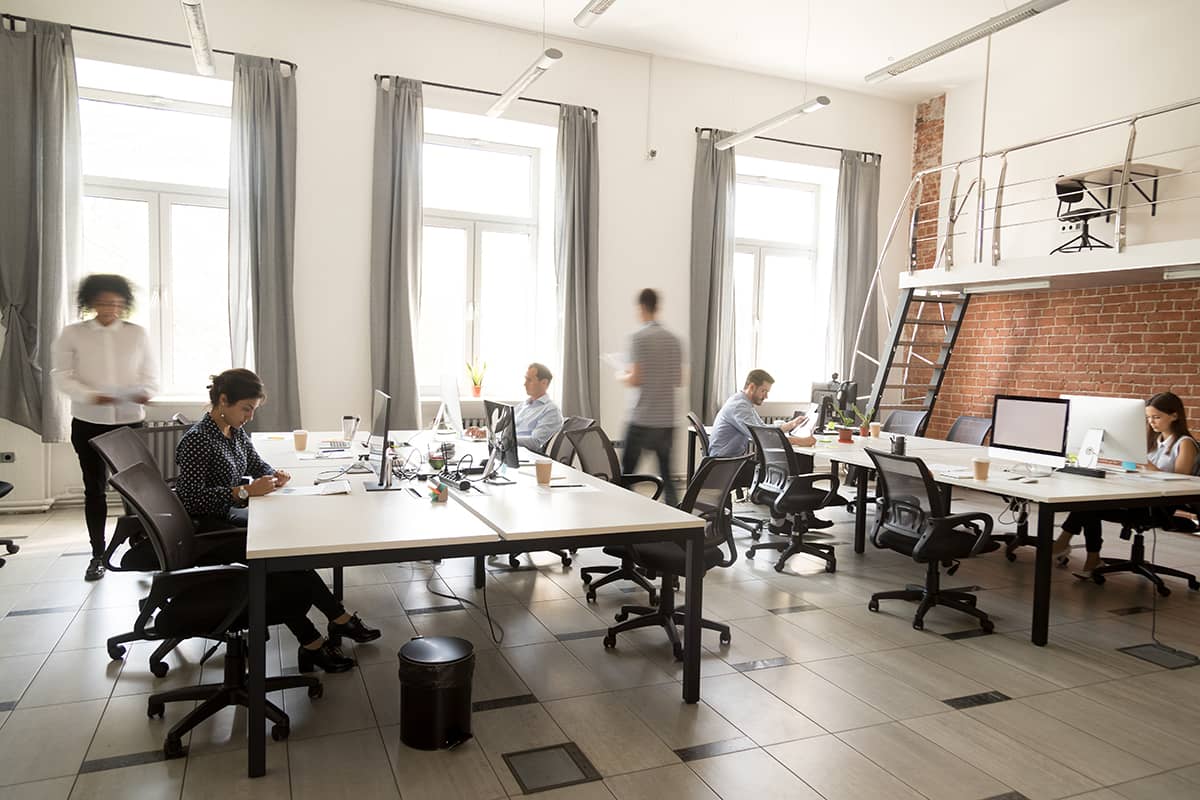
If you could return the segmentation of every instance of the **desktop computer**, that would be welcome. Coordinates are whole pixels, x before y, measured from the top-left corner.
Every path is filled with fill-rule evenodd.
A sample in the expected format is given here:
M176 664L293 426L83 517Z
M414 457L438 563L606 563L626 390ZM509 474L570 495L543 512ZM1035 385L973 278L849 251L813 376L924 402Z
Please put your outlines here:
M488 462L483 474L484 480L495 482L506 482L497 475L502 464L514 469L519 466L517 441L515 423L515 412L513 406L484 400L485 413L488 424L487 440L489 453Z
M452 434L461 439L464 435L464 429L459 390L456 378L450 374L443 374L441 378L440 395L440 405L432 426L434 433L448 436Z
M1140 464L1145 462L1148 450L1147 441L1146 404L1142 399L1095 396L1063 395L1059 398L1070 400L1070 421L1067 440L1067 453L1075 455L1082 466L1096 466L1096 458L1111 462ZM1088 432L1094 430L1101 432L1098 453L1084 452Z
M1052 469L1064 467L1066 460L1067 434L1071 403L1067 399L996 395L993 402L993 427L989 457L996 459L1020 462L1028 474L1048 475Z

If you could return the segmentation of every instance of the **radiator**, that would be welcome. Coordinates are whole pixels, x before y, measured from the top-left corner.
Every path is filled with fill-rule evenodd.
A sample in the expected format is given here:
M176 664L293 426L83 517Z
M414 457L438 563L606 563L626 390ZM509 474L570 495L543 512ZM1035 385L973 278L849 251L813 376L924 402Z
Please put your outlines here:
M176 446L186 431L191 428L192 424L183 424L172 421L148 421L138 431L145 439L162 477L166 479L173 479L177 476Z

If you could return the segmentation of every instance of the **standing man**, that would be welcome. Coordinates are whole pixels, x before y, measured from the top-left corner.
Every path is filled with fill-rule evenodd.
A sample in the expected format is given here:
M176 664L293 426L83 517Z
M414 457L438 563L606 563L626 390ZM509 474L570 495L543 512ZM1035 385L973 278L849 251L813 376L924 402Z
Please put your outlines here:
M682 383L682 351L678 338L661 326L656 320L659 300L657 291L647 288L639 294L637 304L639 318L644 324L632 335L628 371L619 375L619 379L637 390L637 399L630 415L621 470L627 474L636 472L643 448L656 452L664 487L664 501L671 505L677 505L678 497L671 479L671 454L677 415L676 390Z

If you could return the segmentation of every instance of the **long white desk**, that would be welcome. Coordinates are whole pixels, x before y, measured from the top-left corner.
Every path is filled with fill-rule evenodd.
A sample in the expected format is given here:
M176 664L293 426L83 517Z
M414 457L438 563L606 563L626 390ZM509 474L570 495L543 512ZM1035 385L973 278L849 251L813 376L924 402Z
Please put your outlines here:
M538 548L570 548L669 540L686 547L687 557L682 696L685 703L696 703L700 695L700 619L702 610L704 566L704 523L701 519L556 463L553 472L578 488L547 489L538 486L530 468L507 473L514 485L483 485L483 490L452 491L452 502L434 504L427 498L423 483L411 484L423 495L419 498L407 491L367 492L362 485L366 475L349 475L352 489L349 495L296 496L276 495L252 498L246 549L249 577L248 773L252 778L265 774L265 704L266 580L268 572L468 556L481 560L484 555L527 551L535 541ZM262 457L274 467L289 470L296 485L310 484L318 472L352 463L348 460L305 460L293 449L291 436L260 434L253 439ZM309 453L330 434L310 434Z

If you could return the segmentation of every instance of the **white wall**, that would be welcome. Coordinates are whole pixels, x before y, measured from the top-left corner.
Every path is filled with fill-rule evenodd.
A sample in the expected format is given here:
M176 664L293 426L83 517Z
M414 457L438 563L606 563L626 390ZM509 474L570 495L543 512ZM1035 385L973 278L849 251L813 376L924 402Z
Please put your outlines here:
M351 408L365 418L369 407L368 268L374 99L372 75L379 72L499 91L527 65L541 46L538 36L356 0L208 0L205 5L213 46L298 62L298 162L295 264L301 404L305 426L331 430ZM679 61L655 59L650 139L659 156L646 161L648 58L638 54L555 40L566 54L561 64L536 83L534 96L594 107L600 111L600 351L621 350L634 325L633 299L647 284L663 291L663 323L686 338L694 126L742 128L796 104L804 92L800 83ZM913 108L907 104L811 86L834 100L830 108L777 129L775 136L883 153L879 226L884 234L910 173ZM15 14L177 41L186 40L178 3L161 0L8 0L3 9ZM15 497L59 496L74 481L69 448L53 448L50 482L35 438L0 420L0 449L17 449L18 465L0 469L0 478L19 483ZM187 51L78 35L79 55L188 69ZM624 391L607 379L602 386L602 421L617 437L623 434ZM821 158L820 151L787 147L771 157ZM463 96L455 106L483 112L488 99ZM888 266L893 277L905 262L901 253ZM532 107L516 112L542 122ZM797 347L822 346L798 341Z

